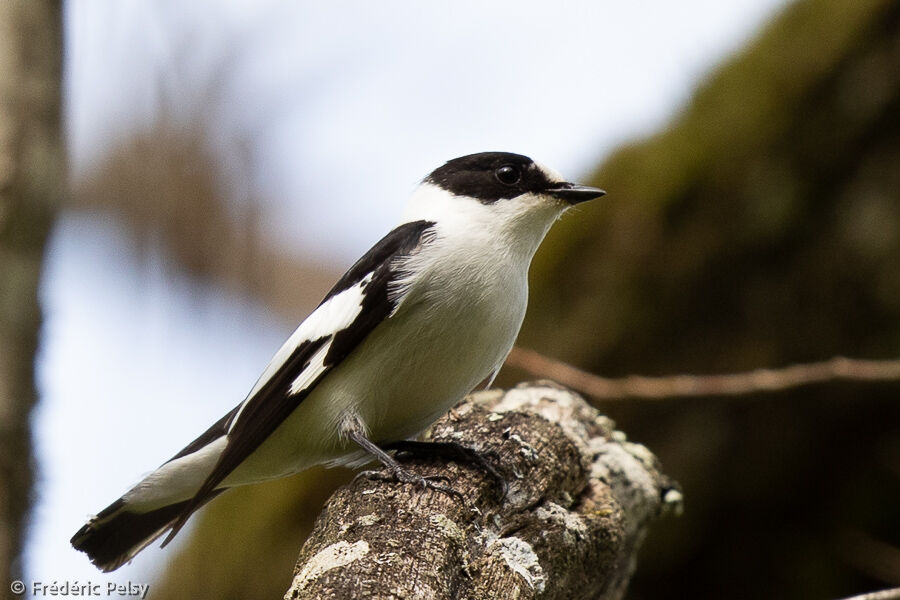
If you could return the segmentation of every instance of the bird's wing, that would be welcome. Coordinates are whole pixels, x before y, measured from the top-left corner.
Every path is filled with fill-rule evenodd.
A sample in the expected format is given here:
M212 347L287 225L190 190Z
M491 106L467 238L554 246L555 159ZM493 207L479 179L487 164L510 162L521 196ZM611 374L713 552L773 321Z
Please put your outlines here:
M398 269L402 259L415 253L433 238L434 223L429 221L415 221L397 227L377 243L344 274L316 309L295 331L275 355L242 404L231 411L172 459L183 457L225 436L228 440L215 467L178 518L163 545L170 541L192 513L212 497L217 486L265 440L295 409L320 381L359 345L376 326L390 316L404 297L390 286L408 274Z

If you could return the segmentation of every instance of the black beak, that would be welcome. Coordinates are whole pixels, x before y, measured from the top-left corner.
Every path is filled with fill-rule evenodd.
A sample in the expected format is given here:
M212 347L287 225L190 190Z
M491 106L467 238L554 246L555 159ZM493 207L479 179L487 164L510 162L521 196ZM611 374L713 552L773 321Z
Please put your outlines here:
M573 205L586 201L600 197L606 194L604 190L594 187L567 182L561 182L554 184L544 192L548 194L566 201Z

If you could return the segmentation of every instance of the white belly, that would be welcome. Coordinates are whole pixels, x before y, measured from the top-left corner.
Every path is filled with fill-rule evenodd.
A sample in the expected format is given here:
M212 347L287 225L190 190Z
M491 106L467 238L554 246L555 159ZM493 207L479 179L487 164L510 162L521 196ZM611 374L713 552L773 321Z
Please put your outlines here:
M359 375L340 379L334 394L351 402L359 396L367 399L360 405L359 416L369 429L370 438L376 441L389 441L407 438L420 432L456 403L501 364L513 345L525 313L525 301L507 298L486 300L474 305L449 307L443 306L425 308L420 304L396 315L398 328L390 331L382 327L371 336L371 344L355 355L347 366ZM357 382L377 382L362 389Z

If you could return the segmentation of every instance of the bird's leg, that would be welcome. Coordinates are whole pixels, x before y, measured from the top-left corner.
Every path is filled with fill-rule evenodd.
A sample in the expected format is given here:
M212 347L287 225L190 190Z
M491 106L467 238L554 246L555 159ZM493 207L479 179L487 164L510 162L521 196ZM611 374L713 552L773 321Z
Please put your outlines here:
M377 459L386 467L387 473L376 471L365 471L358 474L369 478L386 480L417 485L463 498L462 493L439 481L450 482L446 476L433 476L425 477L412 473L403 467L392 457L375 443L368 439L362 426L357 417L344 418L341 427L341 431L344 436L358 445L364 450Z
M384 445L383 449L396 451L398 457L402 454L424 457L439 457L464 462L479 468L490 477L498 489L501 498L505 498L508 489L507 482L497 468L486 458L485 454L453 441L441 442L428 442L409 440L402 440Z

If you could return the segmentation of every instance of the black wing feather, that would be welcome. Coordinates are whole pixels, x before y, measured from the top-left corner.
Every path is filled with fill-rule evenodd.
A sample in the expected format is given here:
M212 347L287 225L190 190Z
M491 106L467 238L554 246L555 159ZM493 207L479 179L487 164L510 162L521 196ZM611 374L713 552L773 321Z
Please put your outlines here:
M377 325L390 315L396 305L396 300L389 297L388 290L390 282L405 275L392 270L391 266L397 258L410 255L428 238L427 234L434 228L434 222L421 220L404 224L396 228L383 238L346 272L324 298L322 303L359 283L371 274L371 278L364 288L361 312L349 326L330 335L301 343L284 363L262 386L254 396L246 401L242 411L239 405L175 457L185 456L227 433L229 440L217 464L193 498L187 503L163 544L167 544L177 533L192 513L208 501L219 484L272 434L324 377L359 345ZM296 393L290 393L292 382L307 366L315 353L330 340L331 346L326 354L322 373L305 389ZM239 410L239 415L230 431L227 430Z
M240 409L241 405L239 404L212 425L202 434L166 462L168 463L193 453L227 434L231 421Z
M394 259L410 254L424 241L423 236L433 228L435 223L431 221L420 220L400 225L391 231L351 266L337 282L325 297L320 305L334 296L357 284L371 273L387 274L390 268L390 264ZM384 301L388 302L385 294Z

